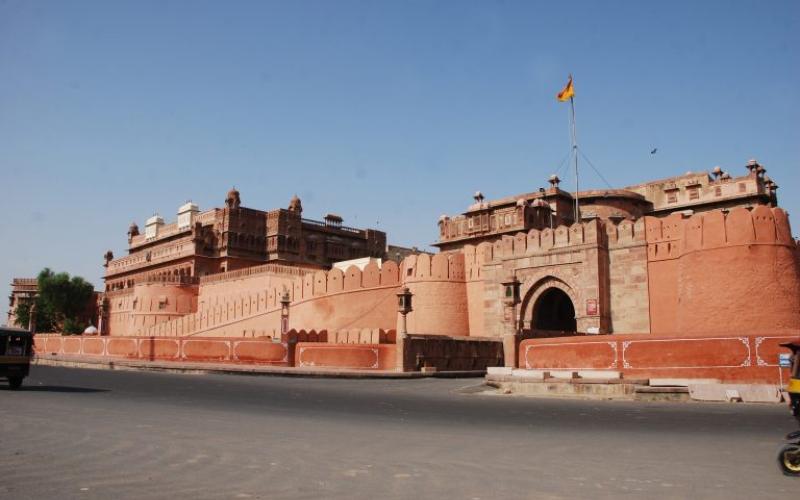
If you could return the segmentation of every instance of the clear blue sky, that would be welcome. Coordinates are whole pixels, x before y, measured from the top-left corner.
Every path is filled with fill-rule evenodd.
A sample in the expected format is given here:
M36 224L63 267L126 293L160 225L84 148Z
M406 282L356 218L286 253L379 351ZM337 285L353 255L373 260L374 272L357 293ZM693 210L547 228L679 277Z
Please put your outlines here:
M720 166L739 176L748 158L757 157L780 186L778 198L800 228L800 56L800 1L729 2L339 1L230 2L170 1L42 1L0 0L0 236L0 286L6 294L12 276L33 276L44 266L84 276L101 289L102 256L107 248L124 255L127 226L158 212L172 221L178 206L190 198L204 209L221 205L231 184L240 189L244 206L266 209L285 206L295 192L302 197L306 217L320 218L327 210L344 215L346 225L380 227L397 244L423 246L435 241L439 214L463 212L476 189L490 198L538 189L557 168L569 147L567 106L553 99L571 71L575 76L579 143L593 163L615 187ZM587 188L605 185L587 168L583 181Z

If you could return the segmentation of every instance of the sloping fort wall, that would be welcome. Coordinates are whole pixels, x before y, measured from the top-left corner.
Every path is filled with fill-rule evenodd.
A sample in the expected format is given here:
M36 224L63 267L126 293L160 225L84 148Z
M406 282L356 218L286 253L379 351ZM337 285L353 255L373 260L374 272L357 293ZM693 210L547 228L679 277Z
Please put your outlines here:
M189 335L253 337L265 336L277 337L281 330L281 297L285 290L291 299L289 326L298 328L339 330L369 328L394 329L396 322L396 294L399 288L399 271L396 263L388 261L380 268L372 262L362 271L353 265L345 271L336 269L291 275L268 269L261 273L245 273L237 271L227 276L217 276L200 286L197 311L179 318L149 326L146 330L137 330L135 334L150 336L182 336Z

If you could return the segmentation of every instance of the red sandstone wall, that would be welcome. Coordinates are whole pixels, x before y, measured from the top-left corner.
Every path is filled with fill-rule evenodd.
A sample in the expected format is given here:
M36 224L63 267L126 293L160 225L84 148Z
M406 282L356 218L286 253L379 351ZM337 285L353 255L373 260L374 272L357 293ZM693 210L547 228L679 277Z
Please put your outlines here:
M488 335L485 323L485 297L486 291L484 283L484 267L491 259L492 246L489 242L478 246L470 245L465 245L463 249L465 264L465 274L469 332L473 336L484 336Z
M397 337L395 330L386 330L374 328L354 328L352 329L343 329L336 331L331 331L327 336L328 343L335 344L392 344L396 343Z
M408 256L402 263L401 272L403 282L413 294L413 311L407 315L408 333L437 334L463 336L470 335L470 331L465 280L464 255L460 253L430 255L424 254ZM397 318L399 329L401 318Z
M698 378L717 379L724 382L768 383L775 384L788 380L788 368L779 373L778 354L789 352L778 344L790 341L800 341L799 330L786 335L776 335L769 333L750 335L727 334L698 337L681 337L640 334L571 338L531 339L520 342L518 364L519 368L542 370L612 370L622 372L625 378Z
M397 345L391 344L334 344L307 342L299 342L295 349L294 366L302 368L331 368L369 370L396 370Z
M300 328L318 328L327 327L333 330L363 328L373 328L392 329L395 325L397 313L396 301L397 285L379 288L345 291L303 301L293 305L289 322L290 326Z
M330 335L325 331L302 331L291 330L276 342L271 339L232 339L208 337L65 337L58 335L38 335L34 338L36 354L44 356L49 354L153 361L252 364L314 368L369 370L393 370L417 371L424 367L434 367L441 371L466 370L482 370L489 366L502 366L502 344L497 340L429 335L410 336L399 344L394 344L396 332L365 329L360 331L344 331Z
M574 305L578 330L584 332L591 328L597 328L602 332L608 331L609 312L607 250L599 221L593 220L584 223L519 233L513 236L505 236L489 245L482 243L476 248L476 252L485 254L485 264L482 270L484 281L484 334L498 337L506 333L510 314L504 304L502 283L512 272L520 282L521 303L517 308L517 320L522 323L524 329L532 328L534 308L538 297L547 289L554 286L560 288L568 294ZM591 314L587 305L589 301L596 301L597 309Z
M782 209L759 206L750 211L744 208L733 209L726 215L720 211L713 211L682 218L680 214L674 214L664 219L646 218L652 332L658 334L705 335L714 334L744 334L768 330L776 334L800 329L800 268L798 264L798 248L792 237L787 215Z
M196 310L198 287L192 285L154 284L139 284L131 288L107 294L109 309L108 323L105 327L110 335L118 336L133 335L140 335L148 330L152 326L179 318Z
M46 336L36 335L35 340L35 349L38 354L53 354L158 361L240 363L285 366L290 366L289 347L288 342L275 342L265 339L229 339L194 337L185 338L143 337L79 337Z
M200 285L198 312L149 328L146 333L155 336L182 336L189 335L253 337L264 336L276 337L280 331L280 297L284 290L289 292L291 299L289 327L300 329L329 329L333 331L342 329L373 328L394 329L396 322L396 294L399 287L399 271L396 263L388 261L380 268L374 263L367 265L363 272L353 265L346 272L336 269L292 276L286 273L235 274L233 279L216 279Z
M608 246L608 268L599 275L607 277L608 287L600 286L604 293L604 298L609 304L609 331L616 333L633 333L650 331L650 299L648 288L648 279L646 233L644 219L639 219L634 222L626 220L616 224L606 222L606 239Z

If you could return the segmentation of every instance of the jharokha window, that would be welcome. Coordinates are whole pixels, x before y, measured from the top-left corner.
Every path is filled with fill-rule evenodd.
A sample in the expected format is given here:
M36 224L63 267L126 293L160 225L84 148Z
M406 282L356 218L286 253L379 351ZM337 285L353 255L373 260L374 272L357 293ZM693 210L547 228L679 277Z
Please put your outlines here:
M690 188L688 189L689 199L691 200L695 200L699 199L699 188Z
M672 204L677 203L677 190L667 191L667 203L668 203Z

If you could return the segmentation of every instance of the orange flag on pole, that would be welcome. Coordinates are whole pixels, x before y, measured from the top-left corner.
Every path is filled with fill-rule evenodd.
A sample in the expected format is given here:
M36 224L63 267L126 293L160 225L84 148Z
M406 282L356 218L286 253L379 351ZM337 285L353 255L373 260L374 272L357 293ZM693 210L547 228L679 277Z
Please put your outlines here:
M568 101L575 95L572 76L570 75L568 81L566 85L557 95L557 99L562 102Z

